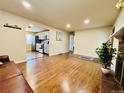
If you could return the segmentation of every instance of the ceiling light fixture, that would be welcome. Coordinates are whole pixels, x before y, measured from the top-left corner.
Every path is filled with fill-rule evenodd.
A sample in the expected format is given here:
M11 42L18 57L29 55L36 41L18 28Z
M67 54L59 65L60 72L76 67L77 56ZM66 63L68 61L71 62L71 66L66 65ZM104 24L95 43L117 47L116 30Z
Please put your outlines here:
M90 19L85 19L84 22L84 24L89 24L90 23Z
M28 28L32 28L33 26L31 23L28 27Z
M66 27L69 28L72 26L69 24L67 24Z
M25 8L30 10L31 8L31 4L28 2L24 0L22 2L22 3Z

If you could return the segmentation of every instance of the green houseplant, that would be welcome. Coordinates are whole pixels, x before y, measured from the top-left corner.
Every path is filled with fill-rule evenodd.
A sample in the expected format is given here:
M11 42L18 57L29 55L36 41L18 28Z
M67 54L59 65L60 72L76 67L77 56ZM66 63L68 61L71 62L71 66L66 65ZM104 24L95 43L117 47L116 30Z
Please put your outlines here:
M110 70L110 65L111 67L112 62L111 62L113 57L115 57L116 53L116 49L112 47L112 46L111 42L107 41L106 43L102 43L102 46L100 48L96 48L96 54L97 54L99 58L99 62L103 65L103 69L102 67L101 69L104 74L105 71L105 73L110 71L107 70Z

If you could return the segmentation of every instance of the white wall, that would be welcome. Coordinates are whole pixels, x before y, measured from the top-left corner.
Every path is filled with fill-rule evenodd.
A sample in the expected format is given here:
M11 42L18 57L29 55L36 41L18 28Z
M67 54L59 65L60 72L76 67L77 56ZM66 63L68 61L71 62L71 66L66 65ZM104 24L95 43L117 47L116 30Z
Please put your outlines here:
M69 33L61 31L62 30L53 29L51 30L50 31L50 41L49 54L50 56L59 54L68 52L69 50ZM63 36L62 41L56 41L56 31L63 32Z
M111 33L111 27L105 27L103 28L99 28L87 30L79 31L75 32L74 46L75 46L74 50L74 54L89 56L93 57L97 57L96 52L95 54L95 49L98 47L100 47L102 43L107 41Z
M116 20L115 25L114 23L115 31L116 33L123 25L124 27L124 8L122 8L119 15L118 14L118 18ZM114 39L113 45L118 51L119 40L115 38ZM113 71L115 71L116 61L116 59L115 59L111 62L113 62L113 65L111 67Z
M0 11L0 55L9 55L11 60L14 60L15 62L20 61L25 61L26 58L25 53L26 55L25 51L26 52L25 36L25 31L23 23L24 25L24 23L21 18L18 18L18 17L2 11ZM22 30L18 30L10 28L6 28L2 26L6 23L8 23L12 25L17 25L22 28Z
M115 27L115 32L119 30L123 25L124 27L124 8L122 8L119 15L118 16L114 25Z

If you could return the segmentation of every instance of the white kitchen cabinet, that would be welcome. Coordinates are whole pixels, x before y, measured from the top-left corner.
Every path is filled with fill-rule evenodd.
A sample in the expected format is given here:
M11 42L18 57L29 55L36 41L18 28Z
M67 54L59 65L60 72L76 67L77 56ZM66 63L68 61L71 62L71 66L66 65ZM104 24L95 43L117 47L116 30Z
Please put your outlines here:
M41 32L35 35L39 35L38 36L40 40L49 39L49 31L44 31L46 32Z
M40 43L36 43L36 51L40 51L39 50L41 46L41 44Z
M44 43L44 53L49 54L49 40L46 40Z

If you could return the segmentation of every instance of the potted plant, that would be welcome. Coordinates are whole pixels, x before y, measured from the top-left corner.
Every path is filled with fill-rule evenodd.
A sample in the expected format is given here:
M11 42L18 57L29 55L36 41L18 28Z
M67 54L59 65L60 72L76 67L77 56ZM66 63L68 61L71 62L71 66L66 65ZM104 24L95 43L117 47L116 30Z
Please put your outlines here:
M96 48L96 54L97 54L99 58L99 62L101 63L103 67L101 69L104 74L106 74L110 73L110 67L112 63L113 62L111 62L113 57L115 57L116 53L116 49L112 47L112 46L111 42L107 41L106 43L102 43L102 46L100 48Z

